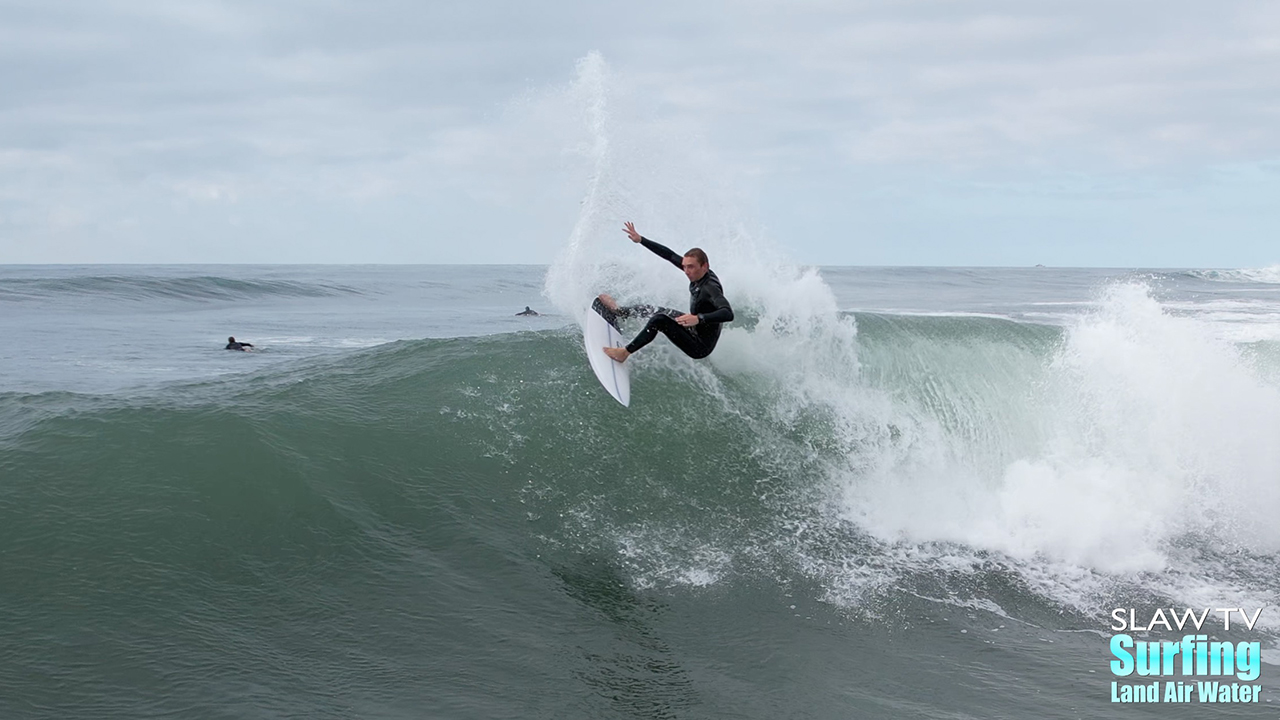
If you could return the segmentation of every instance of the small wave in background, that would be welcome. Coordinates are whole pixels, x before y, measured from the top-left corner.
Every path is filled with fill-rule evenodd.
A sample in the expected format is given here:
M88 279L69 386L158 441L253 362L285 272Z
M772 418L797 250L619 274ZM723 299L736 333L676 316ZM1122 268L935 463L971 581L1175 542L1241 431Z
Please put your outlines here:
M1280 284L1280 265L1274 265L1263 268L1249 269L1199 270L1186 271L1189 276L1201 279L1218 282L1273 284Z

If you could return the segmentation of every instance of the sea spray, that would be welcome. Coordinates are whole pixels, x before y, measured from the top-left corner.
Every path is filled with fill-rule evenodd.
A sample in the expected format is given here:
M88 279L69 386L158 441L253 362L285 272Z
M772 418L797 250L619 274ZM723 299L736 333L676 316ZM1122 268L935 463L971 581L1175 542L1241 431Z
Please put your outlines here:
M566 115L580 119L584 138L571 148L586 158L591 169L576 226L547 274L545 294L563 311L578 317L593 295L607 291L623 302L647 302L679 308L688 304L684 280L661 262L629 243L621 231L623 221L634 220L641 232L680 251L695 244L707 251L739 319L726 327L720 346L708 365L728 373L773 377L793 394L798 391L809 403L854 386L858 365L853 319L840 315L834 297L816 270L798 267L754 227L741 190L731 183L732 170L717 161L698 135L680 131L644 110L597 52L578 61L576 78L568 90L548 94L549 101L564 103ZM714 389L717 377L656 349L634 359L638 366L655 361L675 371L695 374Z

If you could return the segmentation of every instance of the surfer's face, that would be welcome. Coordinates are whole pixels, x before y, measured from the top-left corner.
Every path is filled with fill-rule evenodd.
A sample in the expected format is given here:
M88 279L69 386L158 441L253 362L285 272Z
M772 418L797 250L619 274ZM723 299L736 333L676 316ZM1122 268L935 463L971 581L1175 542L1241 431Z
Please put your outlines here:
M709 267L708 264L702 264L692 257L684 257L682 260L682 269L691 282L695 282L701 279L706 273Z

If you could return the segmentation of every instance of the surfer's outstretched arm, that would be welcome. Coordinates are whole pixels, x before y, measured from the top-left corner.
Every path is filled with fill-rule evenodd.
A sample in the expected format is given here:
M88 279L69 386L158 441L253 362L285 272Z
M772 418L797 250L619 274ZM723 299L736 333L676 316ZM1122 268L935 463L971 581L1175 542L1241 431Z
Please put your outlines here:
M624 230L632 241L641 244L648 249L677 267L682 268L682 256L662 245L653 241L643 237L636 231L633 223L628 222L624 224Z
M682 262L682 256L662 245L646 238L642 238L641 244L651 251L670 262L678 268L683 269Z

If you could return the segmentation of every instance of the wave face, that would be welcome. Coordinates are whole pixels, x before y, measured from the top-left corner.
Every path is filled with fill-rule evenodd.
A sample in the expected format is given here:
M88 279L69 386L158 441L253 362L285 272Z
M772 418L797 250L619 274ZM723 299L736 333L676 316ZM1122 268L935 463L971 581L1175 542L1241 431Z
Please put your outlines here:
M794 707L817 714L884 705L876 686L902 672L947 673L946 661L925 650L945 645L990 674L989 693L970 696L953 688L889 717L1031 711L1045 696L1070 698L1080 667L1104 667L1082 629L1099 628L1101 609L1117 598L1254 607L1276 603L1278 429L1277 377L1195 321L1165 312L1142 285L1121 284L1100 297L1097 309L1062 328L981 317L839 315L858 334L817 336L758 312L728 330L710 364L688 361L660 343L634 359L635 400L628 411L609 400L582 361L579 335L570 330L403 342L129 398L58 393L0 395L0 565L6 662L34 669L6 678L0 697L21 698L60 717L212 712L267 707L316 715L386 715L411 706L456 715L743 717ZM806 677L770 710L737 689L739 681L777 688L778 672ZM713 679L713 668L780 654L798 659L760 665L763 676ZM1033 660L1056 668L997 698L1002 679ZM859 677L859 699L840 699L811 685L845 685ZM987 659L980 649L999 638L1006 654ZM900 647L889 640L904 628L916 628ZM1047 632L1057 654L1037 655Z

